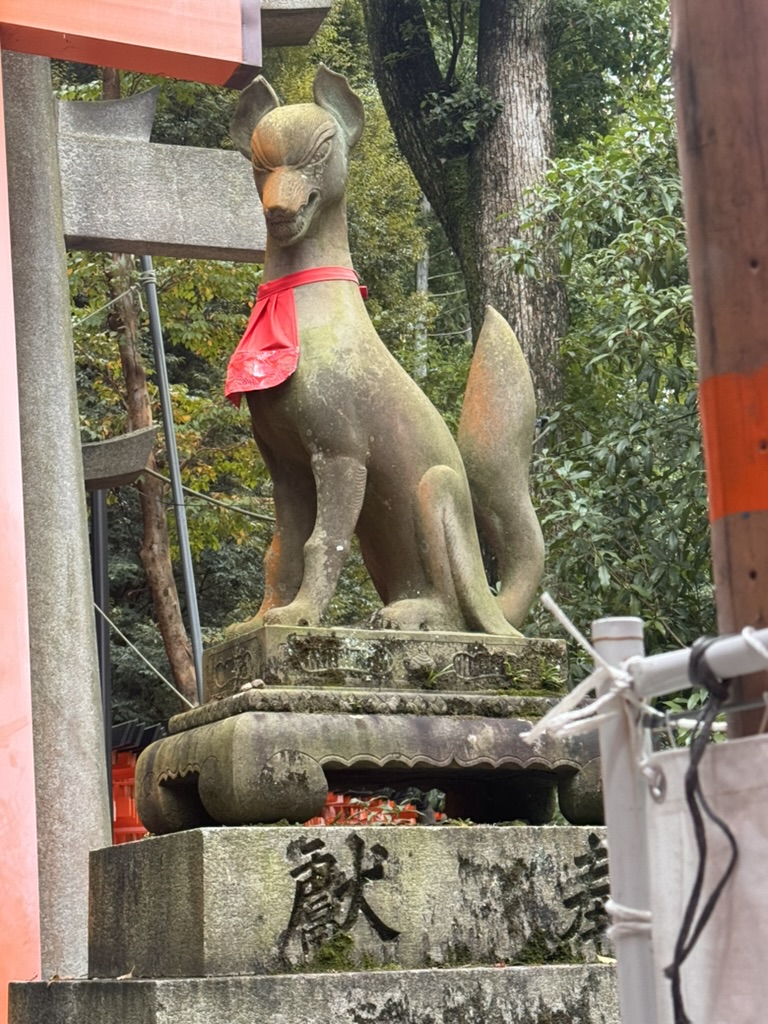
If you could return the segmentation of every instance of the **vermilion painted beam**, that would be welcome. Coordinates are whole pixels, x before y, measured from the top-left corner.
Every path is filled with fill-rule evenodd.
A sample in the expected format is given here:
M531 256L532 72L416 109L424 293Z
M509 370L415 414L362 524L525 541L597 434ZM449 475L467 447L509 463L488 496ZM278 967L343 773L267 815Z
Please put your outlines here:
M33 753L24 529L14 314L2 85L0 73L0 311L0 436L4 440L0 449L0 567L3 575L0 590L0 799L0 1005L0 1022L5 1022L7 1014L7 989L9 980L30 980L40 975L40 939L34 766Z
M237 88L249 82L261 62L261 24L259 0L65 0L0 0L0 45L7 49L61 59L122 68Z

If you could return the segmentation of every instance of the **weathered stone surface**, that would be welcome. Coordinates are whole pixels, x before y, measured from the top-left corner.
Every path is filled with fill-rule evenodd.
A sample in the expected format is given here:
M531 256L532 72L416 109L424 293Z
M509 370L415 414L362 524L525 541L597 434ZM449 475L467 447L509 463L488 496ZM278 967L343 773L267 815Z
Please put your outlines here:
M3 70L20 408L39 853L42 968L45 974L83 975L86 964L87 851L111 842L100 699L72 338L55 136L55 123L49 62L41 58L5 52Z
M173 716L168 723L169 733L174 734L250 711L310 714L411 715L428 717L461 716L500 718L539 719L557 703L558 698L527 696L519 697L493 693L356 689L340 687L316 688L284 688L271 686L248 688L232 696L215 699L188 711Z
M204 652L204 700L236 693L243 684L260 677L269 685L292 686L340 686L451 691L495 691L510 695L557 695L565 692L566 650L563 641L461 633L278 626L266 626L238 635Z
M247 398L254 437L273 478L277 527L266 557L262 605L243 629L259 625L316 625L321 623L357 534L363 559L382 602L374 621L383 628L407 630L456 630L517 637L543 572L544 542L530 499L528 472L535 421L535 394L519 343L503 317L489 306L477 342L467 416L462 418L461 448L468 452L468 465L439 412L380 340L363 304L349 249L345 197L349 152L363 135L364 107L344 78L320 64L313 79L313 102L285 106L261 76L242 91L230 127L231 140L252 164L268 227L263 279L251 328L230 361L225 391L230 398ZM281 337L281 358L276 359L274 330L263 330L267 300L283 310L278 318L295 326ZM493 595L487 584L478 532L498 560L500 588ZM502 425L494 422L495 412L510 418Z
M578 737L566 742L544 738L532 748L522 737L531 725L524 719L449 714L438 715L404 714L313 714L242 710L236 697L231 715L193 728L179 728L186 716L176 716L174 735L159 740L143 751L136 768L136 807L147 829L157 834L213 823L239 825L274 822L279 820L304 821L320 813L327 792L326 779L345 789L340 777L360 786L368 778L402 786L418 778L422 788L440 787L448 792L448 814L483 821L506 821L521 818L540 825L552 819L557 787L595 757L594 739ZM482 792L494 795L491 808L483 807ZM395 708L407 695L394 693ZM467 802L479 811L479 815L466 809ZM457 785L462 795L453 798ZM479 792L473 801L471 789ZM378 694L383 703L388 695Z
M603 898L607 893L607 857L601 830L554 826L537 828L440 826L431 828L370 825L356 829L341 826L208 829L155 838L98 851L91 858L90 976L117 977L131 971L138 977L187 977L311 970L323 965L337 969L395 965L407 968L474 964L594 961L597 954L610 952L603 934Z
M151 426L102 441L85 444L81 447L86 490L93 490L113 488L134 482L144 469L153 445L157 427Z
M170 981L86 981L11 985L10 1024L149 1024L305 1024L620 1024L614 968L601 965L486 968L299 975L283 977L240 977Z
M68 248L101 251L127 251L142 254L259 262L264 257L265 233L254 195L252 176L247 165L236 152L154 144L123 139L61 132L58 138L59 161L61 166L65 240Z
M582 765L579 771L561 778L558 785L558 799L561 812L568 821L574 824L604 824L603 793L601 771L601 758L596 735L582 737L584 745L580 747Z
M330 0L261 0L261 11L262 44L266 47L304 45L309 42L322 23L331 6Z
M598 755L595 737L540 742L533 750L519 737L565 688L565 648L563 642L459 633L264 626L236 636L204 653L206 705L173 718L170 736L146 750L137 767L137 797L140 815L151 832L160 833L210 824L250 824L280 820L304 820L320 812L325 793L316 765L335 789L354 784L438 786L448 794L449 814L488 822L521 818L540 825L552 819L558 785L566 796L560 804L572 824L602 822L600 775L591 770L588 779L573 778ZM296 758L279 771L281 798L269 789L276 777L271 760L281 750ZM482 791L491 797L478 817Z
M57 122L59 134L90 137L100 137L147 143L150 139L159 90L157 86L143 92L120 99L92 101L56 101Z

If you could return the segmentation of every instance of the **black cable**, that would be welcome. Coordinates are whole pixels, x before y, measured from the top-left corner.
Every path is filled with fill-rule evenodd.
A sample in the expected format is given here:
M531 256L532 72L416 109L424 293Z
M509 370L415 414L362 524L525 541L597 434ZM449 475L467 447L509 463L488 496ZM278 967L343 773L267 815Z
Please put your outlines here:
M713 671L706 658L707 647L717 638L699 639L692 647L688 673L691 684L707 688L710 699L703 705L690 745L690 759L685 778L685 795L691 816L699 858L696 875L675 946L673 962L663 971L671 982L675 1024L692 1024L685 1011L681 983L681 967L695 946L715 907L736 865L738 850L734 835L724 821L712 810L701 789L699 773L700 763L709 742L713 723L729 694L731 682L721 680ZM707 839L702 811L725 835L731 847L731 857L725 870L696 919L696 915L703 887L707 855Z

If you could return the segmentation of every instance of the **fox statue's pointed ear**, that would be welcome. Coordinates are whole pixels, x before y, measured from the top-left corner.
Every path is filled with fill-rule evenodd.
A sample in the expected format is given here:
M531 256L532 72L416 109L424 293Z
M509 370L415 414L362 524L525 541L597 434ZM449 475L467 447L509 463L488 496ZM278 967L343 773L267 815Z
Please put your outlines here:
M236 147L250 162L251 158L251 137L258 121L281 103L271 86L262 76L257 76L241 93L234 114L230 122L230 137Z
M364 125L364 110L362 102L351 89L343 75L333 72L321 63L315 75L313 86L315 103L332 114L342 127L349 147L354 146L360 139Z

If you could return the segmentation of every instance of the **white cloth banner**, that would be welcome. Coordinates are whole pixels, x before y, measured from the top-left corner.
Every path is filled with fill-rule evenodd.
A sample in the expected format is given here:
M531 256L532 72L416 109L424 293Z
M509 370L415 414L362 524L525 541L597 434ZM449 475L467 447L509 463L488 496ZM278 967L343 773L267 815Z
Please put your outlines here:
M681 969L682 989L686 1013L692 1024L764 1024L768 1019L768 734L708 746L699 768L701 789L710 807L729 825L738 846L737 864L705 929ZM658 802L649 793L647 802L648 846L650 860L652 929L659 1024L674 1024L671 985L663 971L673 961L675 944L695 879L699 858L690 814L685 797L684 781L691 754L684 748L652 754L649 765L663 773L666 793ZM725 834L703 814L707 841L706 871L699 912L725 870L732 852Z

